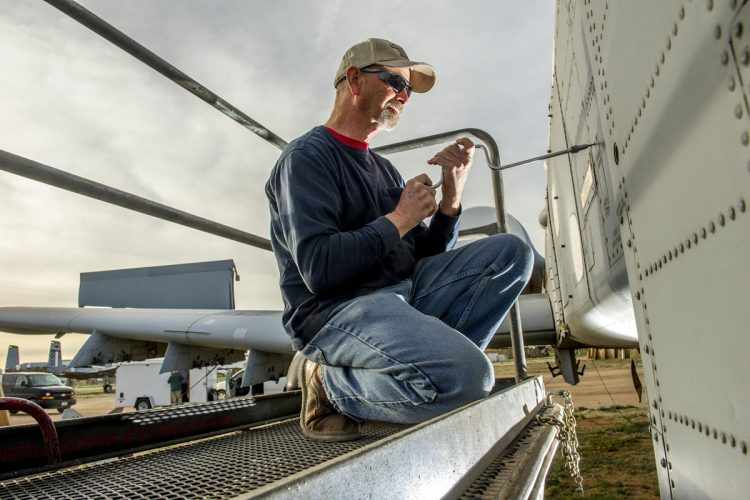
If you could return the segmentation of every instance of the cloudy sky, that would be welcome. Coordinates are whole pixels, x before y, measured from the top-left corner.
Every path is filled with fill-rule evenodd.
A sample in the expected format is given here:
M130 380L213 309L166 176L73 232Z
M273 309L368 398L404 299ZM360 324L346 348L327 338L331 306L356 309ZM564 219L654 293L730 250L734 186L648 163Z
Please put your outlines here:
M368 37L384 37L404 46L411 58L434 65L440 81L430 93L412 97L397 129L379 136L374 146L463 127L483 128L496 138L506 163L545 152L548 134L547 108L551 83L554 3L550 1L342 1L338 0L259 2L213 0L172 2L86 0L83 5L208 87L288 141L327 119L333 99L332 80L345 48ZM9 0L0 15L0 60L4 61L0 89L0 149L199 215L267 237L269 219L263 187L279 151L100 37L43 2ZM236 289L238 307L249 309L281 308L276 264L270 253L161 221L0 171L0 306L76 306L80 272L234 258L242 278ZM544 175L541 163L505 173L506 206L526 227L540 251L544 237L536 219L543 206ZM45 360L50 338L0 334L0 361L3 367L8 344L19 344L23 361ZM478 157L464 196L464 208L492 204L491 185L484 161ZM437 148L391 156L405 179L431 169L425 162ZM71 358L86 337L72 334L62 339L64 358Z

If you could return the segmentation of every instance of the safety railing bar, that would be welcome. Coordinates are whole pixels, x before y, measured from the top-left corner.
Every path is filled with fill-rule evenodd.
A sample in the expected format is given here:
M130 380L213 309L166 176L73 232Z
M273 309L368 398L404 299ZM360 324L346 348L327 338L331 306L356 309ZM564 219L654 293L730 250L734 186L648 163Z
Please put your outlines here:
M262 249L271 250L270 241L259 236L188 213L154 201L63 171L5 151L0 150L0 170L14 174L62 189L158 218Z
M386 154L409 151L447 142L453 140L466 136L472 136L480 142L484 150L487 161L490 166L499 166L500 162L499 157L499 148L493 137L487 132L483 130L474 128L464 128L440 133L382 146L371 149L375 152L381 154Z
M264 126L174 66L91 12L73 0L44 0L49 4L85 26L199 98L244 127L281 150L286 146L287 142Z
M480 141L491 172L495 202L498 231L502 233L507 233L507 222L504 201L504 193L500 161L500 154L498 144L489 133L483 130L474 128L465 128L417 138L374 148L373 151L380 154L387 154L408 151L446 142L466 136L472 136ZM509 312L510 334L516 372L516 381L519 382L529 377L525 354L520 312L517 300L512 306Z

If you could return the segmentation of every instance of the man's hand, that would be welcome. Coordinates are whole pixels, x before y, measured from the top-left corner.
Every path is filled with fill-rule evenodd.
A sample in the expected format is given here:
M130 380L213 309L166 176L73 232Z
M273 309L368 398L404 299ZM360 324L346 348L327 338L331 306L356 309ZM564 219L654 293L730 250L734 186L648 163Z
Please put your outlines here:
M416 226L426 218L434 214L437 209L434 190L430 188L432 182L426 174L421 174L407 182L405 187L401 194L399 201L394 211L385 216L397 227L401 238L410 230Z
M455 217L458 213L467 176L472 164L473 155L475 150L474 143L465 136L456 140L456 142L439 152L426 163L433 165L440 165L442 169L443 182L442 189L442 198L440 204L441 213Z

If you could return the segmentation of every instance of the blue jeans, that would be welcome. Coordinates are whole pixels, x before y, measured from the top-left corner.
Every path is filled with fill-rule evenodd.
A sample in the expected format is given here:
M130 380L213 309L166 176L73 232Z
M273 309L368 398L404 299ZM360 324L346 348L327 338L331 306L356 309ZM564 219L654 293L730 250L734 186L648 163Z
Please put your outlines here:
M301 352L305 357L322 365L322 379L328 398L339 412L356 420L375 420L399 423L414 423L426 420L488 395L494 384L493 367L483 352L512 305L529 280L534 257L528 245L514 235L503 234L482 239L460 248L420 260L411 279L341 303L328 321Z

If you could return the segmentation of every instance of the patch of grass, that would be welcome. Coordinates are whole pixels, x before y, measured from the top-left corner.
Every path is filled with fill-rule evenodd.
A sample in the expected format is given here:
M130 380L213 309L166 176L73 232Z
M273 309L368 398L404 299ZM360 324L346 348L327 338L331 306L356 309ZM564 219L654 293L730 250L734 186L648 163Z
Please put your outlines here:
M581 458L581 468L585 493L581 496L575 492L575 484L563 467L563 460L560 447L547 480L545 497L555 499L591 499L658 498L658 487L654 457L649 429L648 417L643 408L615 406L594 410L582 409L576 410L577 428Z

